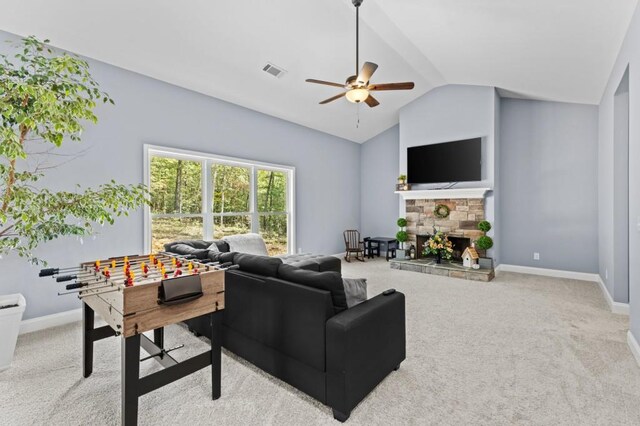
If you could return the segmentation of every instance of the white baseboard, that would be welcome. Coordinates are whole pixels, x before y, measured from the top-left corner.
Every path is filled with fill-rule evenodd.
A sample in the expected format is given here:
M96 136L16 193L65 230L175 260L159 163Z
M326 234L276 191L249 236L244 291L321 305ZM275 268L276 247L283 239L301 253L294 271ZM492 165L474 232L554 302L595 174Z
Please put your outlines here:
M603 281L599 274L597 281L599 285L604 297L612 312L618 314L625 315L629 315L629 304L625 303L615 302L612 298Z
M640 366L640 345L633 335L630 329L627 333L627 342L630 349L635 359L639 366Z
M19 334L24 334L49 328L75 322L82 320L82 309L77 309L25 320L21 322Z
M598 282L599 278L598 274L585 273L579 272L560 270L531 267L505 264L501 264L496 268L496 272L511 272L536 275L571 279L594 282Z

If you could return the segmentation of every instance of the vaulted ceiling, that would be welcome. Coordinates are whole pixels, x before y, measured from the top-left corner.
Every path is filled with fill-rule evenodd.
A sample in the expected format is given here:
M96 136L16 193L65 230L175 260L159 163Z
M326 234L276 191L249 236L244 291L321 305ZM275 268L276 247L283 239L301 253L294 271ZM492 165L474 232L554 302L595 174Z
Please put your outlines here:
M446 84L493 85L509 96L594 104L598 104L638 0L365 0L361 10L360 60L374 62L380 65L371 82L415 81L414 91L376 93L381 105L373 109L341 100L322 106L318 102L338 93L341 89L304 83L306 77L343 82L355 69L355 12L350 0L277 0L211 1L125 0L97 1L75 0L0 0L0 30L50 39L55 46L331 134L361 143L397 123L400 108L435 87ZM278 79L261 70L268 61L288 71Z

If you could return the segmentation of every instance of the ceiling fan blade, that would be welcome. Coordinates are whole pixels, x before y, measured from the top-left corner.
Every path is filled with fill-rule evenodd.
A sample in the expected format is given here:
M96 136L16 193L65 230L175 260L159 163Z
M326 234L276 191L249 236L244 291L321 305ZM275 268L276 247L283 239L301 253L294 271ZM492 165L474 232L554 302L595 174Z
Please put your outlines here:
M374 63L370 62L365 62L357 78L357 83L361 85L367 85L371 77L378 67L378 65Z
M336 87L344 88L344 84L335 83L331 82L314 79L305 79L306 82L318 84L331 86Z
M346 92L332 97L320 102L319 104L326 104L333 101L345 96Z
M375 84L368 86L368 90L372 91L393 90L410 90L414 88L414 82L402 82L400 83Z
M372 108L378 106L379 104L379 103L373 96L369 95L365 100L364 102L370 107Z

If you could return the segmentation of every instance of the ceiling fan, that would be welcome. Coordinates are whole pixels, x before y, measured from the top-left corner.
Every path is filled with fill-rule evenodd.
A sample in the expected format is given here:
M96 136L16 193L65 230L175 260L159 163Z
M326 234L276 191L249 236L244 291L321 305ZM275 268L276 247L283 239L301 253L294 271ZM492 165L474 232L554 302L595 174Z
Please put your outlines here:
M409 82L374 84L369 84L371 77L378 67L377 63L365 62L359 72L359 8L364 0L351 0L356 9L356 74L347 78L345 84L336 83L314 79L307 79L306 82L343 88L347 91L320 102L320 104L326 104L341 98L344 96L349 101L355 103L365 102L370 107L374 107L380 104L369 92L378 91L405 90L410 90L414 88L414 82Z

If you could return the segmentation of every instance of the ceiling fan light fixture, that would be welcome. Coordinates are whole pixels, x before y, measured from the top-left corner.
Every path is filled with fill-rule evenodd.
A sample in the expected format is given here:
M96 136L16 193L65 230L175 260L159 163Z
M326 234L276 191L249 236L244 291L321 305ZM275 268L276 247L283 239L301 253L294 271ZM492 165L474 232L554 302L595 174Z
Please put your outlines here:
M347 100L348 100L353 103L359 103L365 101L369 96L369 92L367 89L363 88L355 88L348 91L345 96L346 96Z

